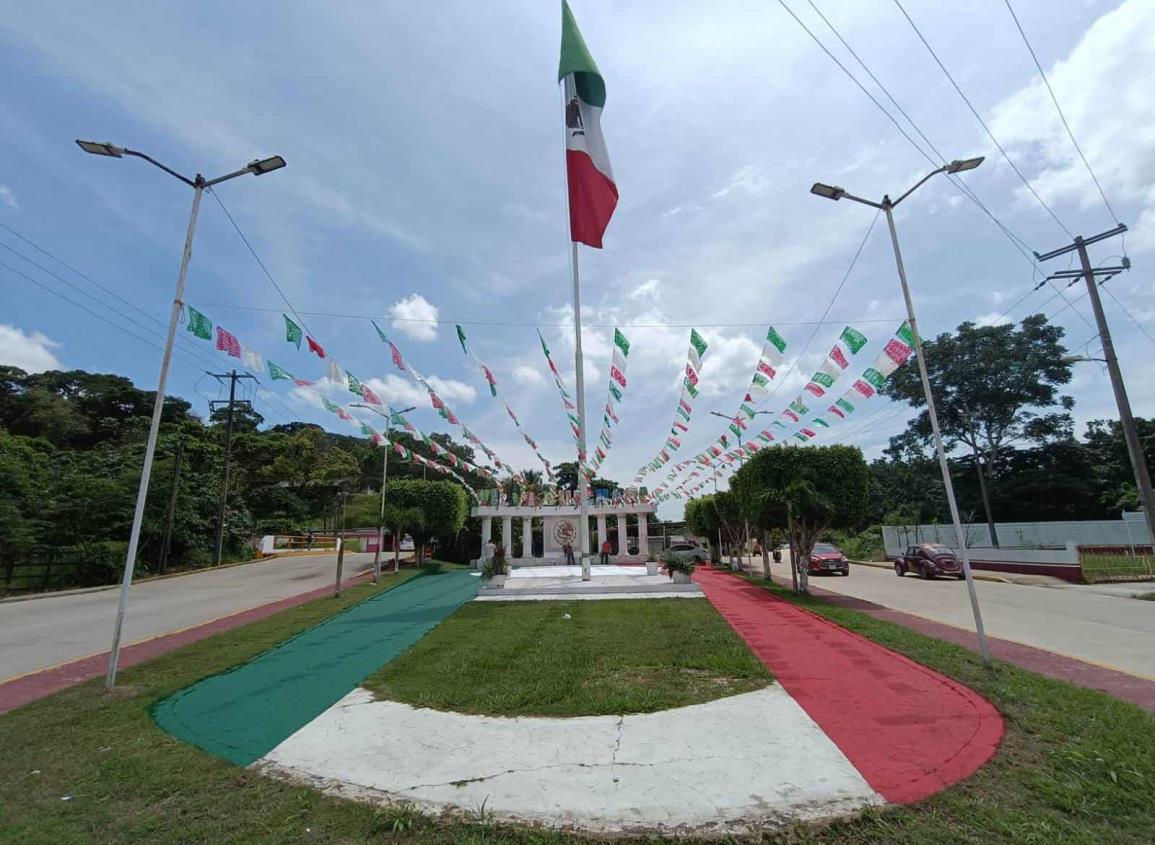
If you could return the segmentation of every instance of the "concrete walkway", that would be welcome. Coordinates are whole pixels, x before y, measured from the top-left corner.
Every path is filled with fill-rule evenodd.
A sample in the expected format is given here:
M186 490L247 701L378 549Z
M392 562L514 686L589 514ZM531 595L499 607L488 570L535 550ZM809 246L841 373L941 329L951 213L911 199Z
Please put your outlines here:
M255 767L263 773L322 788L333 793L375 803L405 800L431 812L484 810L502 821L602 832L727 833L786 821L840 815L882 801L836 746L781 687L773 687L684 708L640 715L567 718L500 718L418 709L392 701L375 701L367 690L355 690L265 756Z

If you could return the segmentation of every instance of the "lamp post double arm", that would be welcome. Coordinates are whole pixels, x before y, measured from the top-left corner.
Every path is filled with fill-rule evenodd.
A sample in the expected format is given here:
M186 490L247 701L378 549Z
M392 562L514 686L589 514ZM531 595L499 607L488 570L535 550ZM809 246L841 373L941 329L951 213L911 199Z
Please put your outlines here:
M990 658L988 645L971 569L970 560L948 463L942 440L911 294L894 223L893 209L932 177L942 173L953 174L977 168L983 161L983 156L964 160L956 160L929 173L895 200L885 194L879 203L853 195L838 187L815 182L810 193L836 201L846 199L883 211L886 215L899 278L914 342L914 349L934 440L955 533L956 543L959 549L983 661L989 665Z
M76 140L77 145L87 153L113 158L134 157L143 159L193 189L194 195L169 322L131 529L106 676L106 686L110 691L114 686L118 668L121 637L134 570L148 489L165 397L165 391L176 331L183 305L183 294L202 194L205 189L245 174L261 175L285 167L285 160L279 156L254 161L240 169L207 181L200 173L190 179L146 154L106 142Z

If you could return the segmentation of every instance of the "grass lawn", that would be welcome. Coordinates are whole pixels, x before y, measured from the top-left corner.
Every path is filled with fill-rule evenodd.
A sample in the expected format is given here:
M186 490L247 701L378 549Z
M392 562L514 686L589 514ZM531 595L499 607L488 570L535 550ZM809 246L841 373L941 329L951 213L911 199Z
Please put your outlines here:
M705 599L663 599L553 602L475 602L465 605L409 651L369 678L364 685L381 696L419 706L481 714L569 716L650 712L697 703L764 687L772 676Z
M1082 553L1080 557L1084 577L1089 582L1132 579L1137 580L1155 577L1155 560L1151 556L1139 555Z
M520 843L524 845L579 845L593 840L499 826L480 817L466 820L428 819L406 808L380 809L327 797L312 790L262 778L170 738L154 726L148 713L152 704L185 685L243 661L412 573L386 577L381 587L365 585L347 590L341 600L321 599L236 630L225 632L121 673L122 689L106 698L98 679L0 717L0 843L11 844L130 843ZM1155 829L1155 718L1126 703L1003 665L989 674L968 651L815 599L799 599L805 606L975 687L995 703L1007 718L1007 739L994 761L966 782L917 806L872 811L857 819L766 834L766 841L787 845L973 843L1150 843ZM492 638L484 636L470 645L483 653ZM693 604L691 600L669 600L655 604ZM715 723L703 730L725 730Z

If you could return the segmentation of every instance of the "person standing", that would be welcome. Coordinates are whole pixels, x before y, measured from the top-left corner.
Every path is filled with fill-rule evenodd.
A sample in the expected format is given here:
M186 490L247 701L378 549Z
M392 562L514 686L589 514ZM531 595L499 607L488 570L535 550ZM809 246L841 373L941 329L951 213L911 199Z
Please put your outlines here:
M609 559L612 549L611 544L608 539L602 542L600 552L600 563L604 565L609 565Z
M571 566L576 565L575 560L574 552L572 544L567 542L563 545L563 549L566 565Z

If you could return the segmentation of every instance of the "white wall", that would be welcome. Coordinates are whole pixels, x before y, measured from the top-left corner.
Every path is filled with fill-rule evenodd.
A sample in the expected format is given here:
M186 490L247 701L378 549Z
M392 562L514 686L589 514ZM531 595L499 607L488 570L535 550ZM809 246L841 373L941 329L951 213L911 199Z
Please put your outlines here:
M1123 519L1056 522L996 523L1000 547L1006 550L1021 549L1064 549L1069 542L1078 545L1122 546L1151 544L1151 536L1142 514L1125 514ZM953 547L957 545L952 524L935 524L914 526L882 526L884 545L888 556L900 554L907 546L924 542L936 542ZM991 547L992 543L986 523L967 523L963 527L968 548Z

